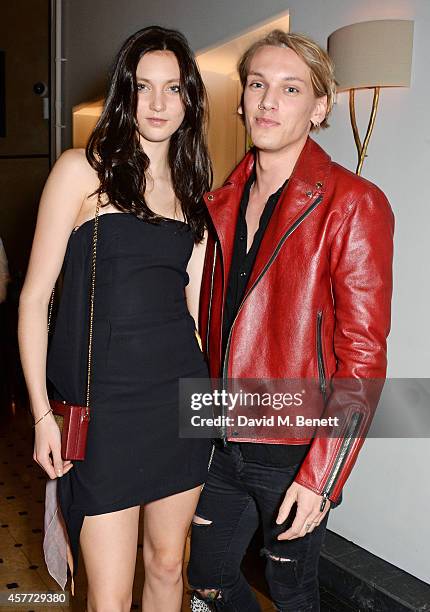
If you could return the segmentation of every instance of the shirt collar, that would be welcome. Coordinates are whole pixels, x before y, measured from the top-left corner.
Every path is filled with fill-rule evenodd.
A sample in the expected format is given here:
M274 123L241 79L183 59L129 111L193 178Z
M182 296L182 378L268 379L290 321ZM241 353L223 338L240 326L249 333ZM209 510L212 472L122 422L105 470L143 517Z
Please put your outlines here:
M243 215L246 212L249 200L250 191L252 186L256 179L256 164L254 164L252 171L247 180L244 187L243 194L241 200L240 209ZM278 189L278 190L271 194L265 204L274 199L277 203L283 191L286 187L288 183L289 179L288 177L284 182Z

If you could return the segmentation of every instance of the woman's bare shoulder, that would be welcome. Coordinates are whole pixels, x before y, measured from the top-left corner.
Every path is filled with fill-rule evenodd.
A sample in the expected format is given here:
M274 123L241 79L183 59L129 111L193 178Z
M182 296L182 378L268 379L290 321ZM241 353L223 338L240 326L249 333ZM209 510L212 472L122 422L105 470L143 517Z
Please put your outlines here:
M85 149L74 148L66 150L60 155L51 171L50 178L50 182L55 184L60 182L64 184L73 185L73 189L78 189L83 195L91 193L97 188L99 183L97 173L87 160Z
M63 170L68 170L90 176L97 177L97 173L87 160L85 149L81 148L72 148L64 151L55 163L55 167L59 167Z

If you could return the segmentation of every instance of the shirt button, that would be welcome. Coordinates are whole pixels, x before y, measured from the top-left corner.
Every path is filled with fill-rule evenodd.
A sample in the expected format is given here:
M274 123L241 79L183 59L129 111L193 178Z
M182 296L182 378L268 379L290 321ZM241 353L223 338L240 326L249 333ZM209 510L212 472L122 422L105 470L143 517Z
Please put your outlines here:
M243 277L247 276L246 275L246 273L247 272L244 271L240 272L240 276Z
M245 240L245 236L242 235L238 238L242 241L244 241Z

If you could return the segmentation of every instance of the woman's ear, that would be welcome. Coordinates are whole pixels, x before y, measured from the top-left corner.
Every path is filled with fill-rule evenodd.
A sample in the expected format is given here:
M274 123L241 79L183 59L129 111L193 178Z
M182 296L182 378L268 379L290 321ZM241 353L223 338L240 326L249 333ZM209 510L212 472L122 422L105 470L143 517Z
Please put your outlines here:
M237 113L240 115L243 115L243 111L242 104L240 104L237 109Z

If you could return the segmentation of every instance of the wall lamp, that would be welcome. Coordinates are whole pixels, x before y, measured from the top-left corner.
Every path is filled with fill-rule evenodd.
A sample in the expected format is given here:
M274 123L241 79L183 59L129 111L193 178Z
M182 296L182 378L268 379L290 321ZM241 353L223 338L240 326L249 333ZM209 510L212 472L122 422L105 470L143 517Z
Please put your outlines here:
M351 123L358 155L356 174L360 175L375 122L381 87L410 87L413 39L413 21L405 20L378 20L359 23L340 28L331 34L328 39L328 52L334 63L338 92L349 91L349 106ZM373 89L373 100L367 130L362 142L356 122L355 89Z

